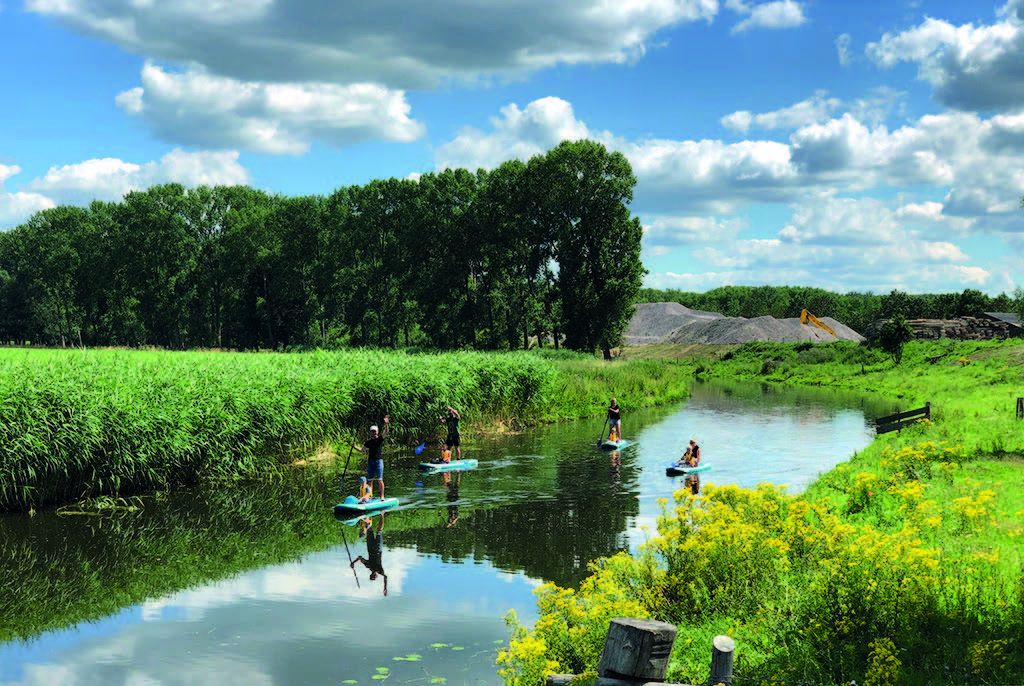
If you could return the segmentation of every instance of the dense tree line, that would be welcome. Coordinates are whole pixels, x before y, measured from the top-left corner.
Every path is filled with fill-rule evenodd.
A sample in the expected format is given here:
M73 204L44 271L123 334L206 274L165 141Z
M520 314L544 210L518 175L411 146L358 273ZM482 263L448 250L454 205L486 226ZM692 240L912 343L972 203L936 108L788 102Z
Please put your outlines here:
M881 295L866 292L834 293L820 288L792 286L723 286L702 293L643 288L638 295L638 302L677 302L691 309L720 313L725 316L750 318L765 315L781 319L799 317L804 308L817 317L831 317L858 332L865 332L873 322L882 319L951 319L966 316L976 316L984 312L1012 312L1024 316L1024 293L1019 286L1012 297L1005 294L991 297L975 289L966 289L960 293L927 294L913 295L897 290Z
M244 186L186 188L173 183L128 193L120 203L94 202L87 208L63 206L38 212L26 223L0 235L0 341L55 345L267 349L351 346L508 349L528 346L531 337L560 341L569 349L609 351L620 339L646 272L639 258L642 228L628 208L636 181L626 157L591 141L566 142L528 162L509 161L490 172L449 169L413 180L394 178L340 188L328 196L281 197Z

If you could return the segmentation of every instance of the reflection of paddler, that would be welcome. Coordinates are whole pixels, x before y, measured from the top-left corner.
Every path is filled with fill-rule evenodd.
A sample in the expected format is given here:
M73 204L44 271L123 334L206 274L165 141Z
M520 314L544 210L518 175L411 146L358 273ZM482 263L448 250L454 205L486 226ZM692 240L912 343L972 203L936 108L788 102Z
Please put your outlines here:
M450 503L447 508L447 521L446 528L451 527L458 519L458 505L456 504L459 498L459 484L461 477L461 473L457 472L454 479L451 474L446 472L443 476L447 489L446 499ZM438 513L439 517L444 520L444 516L439 508Z
M370 570L369 580L374 581L379 576L383 577L383 595L387 595L388 576L384 571L382 563L383 543L382 533L384 521L384 513L381 513L378 528L374 531L372 524L372 518L366 518L360 521L360 538L365 536L367 545L367 557L359 556L349 564L354 569L355 562L360 562Z
M699 494L700 488L700 479L699 474L691 473L692 474L687 474L684 480L684 486L689 488L692 494L695 495Z

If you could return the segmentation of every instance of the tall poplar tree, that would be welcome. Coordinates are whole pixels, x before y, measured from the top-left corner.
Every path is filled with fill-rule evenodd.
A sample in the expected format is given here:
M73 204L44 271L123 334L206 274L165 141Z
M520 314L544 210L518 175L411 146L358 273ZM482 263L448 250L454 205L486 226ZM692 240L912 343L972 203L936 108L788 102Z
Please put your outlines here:
M590 351L600 348L609 359L611 347L618 345L633 313L633 306L646 271L640 259L642 228L638 218L632 216L628 206L632 199L636 178L627 159L619 152L609 152L601 143L584 140L572 142L566 140L546 154L540 163L530 166L536 176L531 185L534 193L543 193L538 220L546 225L554 242L558 268L557 279L565 344L570 349Z

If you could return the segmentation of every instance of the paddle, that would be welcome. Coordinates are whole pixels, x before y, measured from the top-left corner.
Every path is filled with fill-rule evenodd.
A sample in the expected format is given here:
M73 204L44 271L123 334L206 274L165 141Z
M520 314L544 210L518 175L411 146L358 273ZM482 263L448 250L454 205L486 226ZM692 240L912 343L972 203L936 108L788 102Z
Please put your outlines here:
M601 433L597 442L598 447L602 444L604 437L604 425L603 425ZM606 419L605 425L607 425L609 420L607 416Z
M425 441L422 443L417 447L415 449L414 453L418 455L422 452L425 446Z
M339 483L339 493L343 493L343 488L344 480L354 447L354 442L350 448L350 449L350 450L345 466L343 470L343 474Z

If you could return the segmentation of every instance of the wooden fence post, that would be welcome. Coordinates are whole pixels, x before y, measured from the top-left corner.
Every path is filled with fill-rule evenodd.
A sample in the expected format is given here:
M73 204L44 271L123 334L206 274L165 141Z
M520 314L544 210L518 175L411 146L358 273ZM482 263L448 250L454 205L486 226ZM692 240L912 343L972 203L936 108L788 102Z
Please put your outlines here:
M733 676L733 661L735 646L733 639L724 635L714 637L713 646L711 668L708 682L709 686L715 686L719 684L731 684Z
M677 631L674 625L658 621L632 618L616 618L611 620L597 672L598 676L590 686L680 686L663 683ZM732 638L724 635L714 637L710 675L706 686L731 685L733 678L733 663L735 644ZM544 686L570 686L575 676L568 674L548 674Z
M659 621L631 618L613 618L610 624L597 672L599 677L618 679L659 682L664 679L677 630L674 625Z

